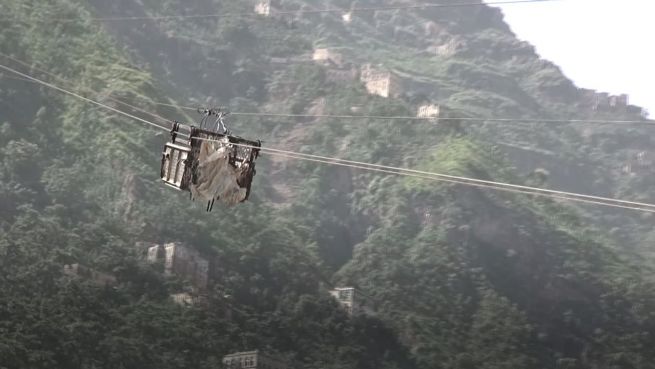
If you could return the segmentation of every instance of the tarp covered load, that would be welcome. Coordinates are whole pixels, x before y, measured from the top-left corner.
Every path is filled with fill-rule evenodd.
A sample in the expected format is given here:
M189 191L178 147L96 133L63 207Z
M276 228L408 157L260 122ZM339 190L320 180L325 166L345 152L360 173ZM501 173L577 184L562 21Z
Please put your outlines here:
M244 175L248 172L247 163L239 163L238 167L230 163L231 152L233 148L228 139L225 138L218 141L202 141L198 158L198 165L194 172L194 177L190 189L192 195L194 199L203 199L207 201L218 200L229 206L235 205L245 200L247 196L247 188L240 185Z
M161 177L165 184L178 190L190 192L192 199L203 200L207 201L207 211L211 211L216 201L232 206L245 201L249 198L253 179L256 174L255 163L261 148L261 141L253 141L230 135L201 129L175 122L171 131L171 141L165 144L161 164Z

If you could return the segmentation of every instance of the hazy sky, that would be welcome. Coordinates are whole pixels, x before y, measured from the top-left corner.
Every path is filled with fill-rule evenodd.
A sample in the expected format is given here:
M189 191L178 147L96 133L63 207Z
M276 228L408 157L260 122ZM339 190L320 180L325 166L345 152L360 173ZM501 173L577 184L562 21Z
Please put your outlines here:
M651 116L655 115L655 0L561 0L552 2L505 5L501 6L512 29L520 39L528 41L534 45L541 56L556 63L579 87L590 88L615 94L626 93L630 95L630 103L645 107L650 111ZM492 2L498 0L486 0Z

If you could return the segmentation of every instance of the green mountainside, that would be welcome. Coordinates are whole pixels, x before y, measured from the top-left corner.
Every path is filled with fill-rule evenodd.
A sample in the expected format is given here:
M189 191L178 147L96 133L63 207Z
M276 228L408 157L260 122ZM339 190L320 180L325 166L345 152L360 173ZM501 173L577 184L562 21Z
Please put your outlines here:
M218 368L224 354L256 349L278 354L294 368L433 368L475 369L559 368L655 368L655 307L651 215L569 203L281 158L262 154L250 202L231 208L216 206L213 213L160 183L158 176L165 133L3 71L0 75L0 368ZM253 16L254 1L205 0L35 1L0 2L0 63L153 122L166 122L115 102L124 101L162 117L189 122L199 118L192 112L166 105L223 105L235 112L311 115L415 116L419 104L440 104L444 119L435 121L245 116L230 116L230 128L240 136L262 139L265 146L367 162L649 202L653 202L650 127L540 122L534 119L642 120L638 107L590 108L588 93L578 88L552 63L540 59L531 45L517 40L496 8L477 6L354 13L349 24L337 13ZM210 289L201 303L180 307L169 296L191 288L190 281L166 275L144 260L144 243L182 242L212 261ZM402 81L399 93L389 99L369 94L358 78L340 78L368 63L392 71ZM379 1L303 1L273 0L274 9L291 10L380 6ZM328 293L331 286L354 286L364 312L349 316ZM92 280L69 278L63 266L77 263L114 277L115 284L99 287ZM316 47L337 51L345 60L340 67L311 61ZM519 117L528 122L473 121L464 118ZM221 17L174 19L167 15L225 14ZM155 16L161 18L102 21L95 18ZM414 4L398 0L387 5Z

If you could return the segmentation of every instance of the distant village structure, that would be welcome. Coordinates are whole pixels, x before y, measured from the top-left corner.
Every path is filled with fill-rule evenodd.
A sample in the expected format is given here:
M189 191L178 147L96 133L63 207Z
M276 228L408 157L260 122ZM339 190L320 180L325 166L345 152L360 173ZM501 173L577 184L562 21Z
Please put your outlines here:
M466 45L465 41L460 39L452 38L445 42L445 43L434 45L428 48L428 52L436 55L442 57L451 57L455 55L459 52L465 49Z
M199 298L188 293L176 293L178 294L173 294L170 296L173 301L174 302L179 305L185 306L189 306L197 304Z
M265 354L259 351L250 351L248 352L240 352L231 354L224 356L223 361L224 369L246 369L244 368L253 369L287 369L289 365L282 360L270 355Z
M419 106L417 114L417 118L438 118L440 114L440 106L436 104L425 104L427 105L423 105Z
M98 286L110 286L114 285L118 282L115 277L111 275L97 271L91 268L75 263L76 264L65 265L63 270L64 274L70 277L78 278L89 281L94 284Z
M190 281L194 288L200 290L204 290L208 287L209 262L200 255L196 250L178 243L170 243L163 245L156 245L148 248L147 259L150 263L164 262L165 274L170 275L175 275Z
M362 66L360 76L360 81L364 83L368 92L371 94L381 96L386 98L398 96L401 91L399 78L394 74L388 70L373 66L372 64L366 64Z
M333 50L326 48L318 48L314 50L312 59L313 61L328 65L333 64L331 65L339 66L343 65L344 61L342 54Z
M586 89L581 89L582 99L582 105L595 111L621 110L628 111L641 115L641 109L635 106L629 105L629 97L627 94L615 95L611 95L605 92L597 92L596 90Z
M270 16L272 7L271 0L258 0L254 8L255 13L256 13L263 16Z
M349 315L351 315L359 310L359 307L356 300L355 292L355 288L351 287L344 287L342 288L336 288L330 291L330 293L339 303Z
M316 48L312 55L312 61L313 61L326 67L326 80L330 82L339 83L346 83L354 81L357 79L359 72L351 63L347 63L344 56L340 53L334 50L326 48Z
M622 170L623 173L633 175L644 174L648 174L653 172L655 168L655 157L651 152L647 151L641 151L632 155L628 161L623 165Z

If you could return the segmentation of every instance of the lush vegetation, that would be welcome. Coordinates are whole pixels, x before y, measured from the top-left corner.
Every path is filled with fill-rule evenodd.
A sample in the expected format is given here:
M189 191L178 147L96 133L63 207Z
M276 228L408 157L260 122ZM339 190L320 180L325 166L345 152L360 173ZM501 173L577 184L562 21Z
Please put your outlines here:
M576 208L562 203L412 178L403 178L265 156L260 159L252 201L231 209L217 208L211 213L158 183L158 167L165 133L2 71L0 75L0 368L218 368L223 354L256 348L281 354L296 368L438 368L475 369L559 368L582 369L655 367L655 273L647 266L651 216L591 207ZM516 40L496 11L486 8L364 14L346 27L335 14L284 18L234 17L216 19L98 22L93 17L252 12L252 3L225 0L107 1L31 1L0 3L0 63L157 123L166 123L152 114L188 121L194 117L158 102L220 103L241 112L360 114L404 116L415 114L417 104L430 100L448 105L450 116L590 117L575 101L576 89L554 65L539 60L530 46ZM344 158L517 183L554 184L585 192L602 192L649 201L653 187L646 175L621 176L618 168L651 143L640 127L616 132L612 127L590 131L567 125L472 123L452 119L435 122L238 117L231 121L237 134L262 138L266 145ZM156 266L145 263L139 242L186 242L216 264L205 303L185 307L174 304L169 295L187 289L189 281L165 277ZM409 90L395 100L369 96L359 82L330 82L327 68L302 61L315 45L338 45L351 63L381 62L402 72ZM349 317L326 292L331 285L355 285L368 314ZM117 277L115 286L103 286L64 275L64 264L79 263ZM424 50L457 35L466 46L453 55L435 57ZM429 35L425 21L437 23L444 31ZM286 0L280 6L297 10L305 2ZM606 119L630 117L626 112L605 112ZM126 100L151 114L117 103ZM348 1L333 1L334 6L350 7ZM359 0L360 7L377 3ZM288 58L272 64L271 58Z

